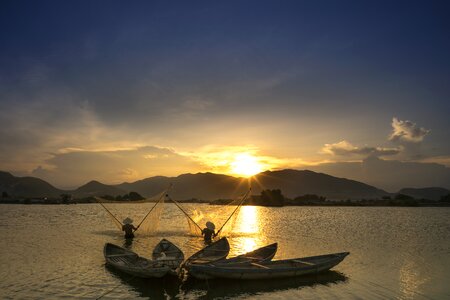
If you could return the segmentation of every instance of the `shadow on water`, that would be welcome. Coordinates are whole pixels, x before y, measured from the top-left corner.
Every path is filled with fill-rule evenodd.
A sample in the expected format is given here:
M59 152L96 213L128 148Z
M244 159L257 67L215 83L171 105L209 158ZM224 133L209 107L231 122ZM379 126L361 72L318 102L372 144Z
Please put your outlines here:
M123 233L121 231L117 230L105 230L101 231L92 231L92 233L96 235L100 235L114 237L123 237Z
M174 299L185 298L185 296L191 296L197 299L206 299L225 298L249 295L293 289L298 289L320 285L327 285L347 282L348 278L344 274L334 271L329 271L314 275L289 278L264 280L227 280L221 279L203 280L199 280L189 277L183 281L174 276L167 276L163 278L148 279L136 278L120 272L106 265L106 269L112 273L117 278L121 279L122 283L130 287L142 297L152 299Z
M181 281L178 277L172 276L166 276L162 278L157 278L147 279L135 277L118 271L111 267L105 265L105 268L115 277L121 280L122 284L130 287L142 297L152 299L168 299L178 298L180 290Z
M326 285L346 282L348 279L344 274L334 271L329 271L315 275L279 279L253 280L226 280L222 279L206 280L201 281L199 280L189 279L182 284L181 289L182 292L187 294L191 292L201 297L198 298L208 299L228 297L235 297L243 295L254 295L262 293L287 290L292 289L298 289L306 287L312 287L318 285Z

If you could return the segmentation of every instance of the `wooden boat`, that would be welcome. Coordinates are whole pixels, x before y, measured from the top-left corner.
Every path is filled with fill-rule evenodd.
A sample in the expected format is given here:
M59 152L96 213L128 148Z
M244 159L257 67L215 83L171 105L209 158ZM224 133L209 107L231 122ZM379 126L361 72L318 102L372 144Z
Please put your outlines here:
M226 259L222 259L216 262L215 265L220 264L237 263L260 262L269 261L275 256L277 249L278 243L274 243L257 249L232 258Z
M182 251L174 244L166 239L162 239L155 247L152 253L152 259L155 261L160 262L169 267L172 274L176 275L177 273L176 271L184 260L184 255Z
M228 254L230 250L230 246L225 236L217 241L212 243L204 248L197 252L187 259L183 266L188 269L190 265L195 264L205 264L214 262L225 258Z
M138 277L145 278L158 278L162 277L167 274L171 269L170 267L162 262L150 260L139 256L139 255L134 252L115 245L114 244L106 243L104 247L104 255L106 262L106 264L125 273Z
M339 253L324 255L300 258L261 262L236 263L220 264L213 263L205 264L191 264L189 274L196 278L202 279L217 278L240 279L262 279L285 278L317 273L328 270L341 262L350 252Z

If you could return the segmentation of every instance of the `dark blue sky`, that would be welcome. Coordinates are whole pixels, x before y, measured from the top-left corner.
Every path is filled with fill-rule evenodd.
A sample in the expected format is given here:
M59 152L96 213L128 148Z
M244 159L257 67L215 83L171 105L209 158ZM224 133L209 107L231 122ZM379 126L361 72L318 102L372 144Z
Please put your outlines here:
M13 143L0 149L4 155L32 146L43 153L54 153L64 148L92 148L127 144L168 147L192 151L205 145L238 146L240 140L276 157L319 159L317 153L323 145L345 140L358 147L399 147L387 138L391 132L392 119L409 120L430 131L414 155L423 158L450 156L450 140L447 130L450 126L450 31L449 4L445 1L130 1L2 1L0 5L0 96L2 135ZM17 169L29 170L41 164L36 157ZM98 137L99 128L109 131ZM3 164L4 168L12 169L11 165ZM19 156L14 164L21 165ZM272 145L266 138L271 135Z

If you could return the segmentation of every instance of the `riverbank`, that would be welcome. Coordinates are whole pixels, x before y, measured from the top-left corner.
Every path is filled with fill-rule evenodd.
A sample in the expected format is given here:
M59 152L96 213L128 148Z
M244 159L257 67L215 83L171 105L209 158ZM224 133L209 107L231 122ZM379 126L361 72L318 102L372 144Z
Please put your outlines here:
M314 201L294 201L287 198L282 205L272 205L269 203L244 203L243 206L281 207L288 206L314 206L327 207L338 206L361 207L450 207L450 202L429 200L425 199L410 199L406 200L386 199L336 200ZM0 204L38 205L58 205L83 204L98 203L93 199L78 199L67 201L63 201L59 199L10 199L6 200L1 200ZM234 201L233 200L227 199L220 199L212 201L193 199L176 201L182 204L187 203L192 203L216 205L227 205ZM154 203L157 201L106 201L102 203L116 204L145 203Z

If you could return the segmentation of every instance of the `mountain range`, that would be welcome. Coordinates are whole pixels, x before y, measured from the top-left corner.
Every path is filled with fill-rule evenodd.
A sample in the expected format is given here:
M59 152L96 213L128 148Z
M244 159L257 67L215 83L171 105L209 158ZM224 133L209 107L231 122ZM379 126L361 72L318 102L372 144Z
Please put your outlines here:
M249 179L211 173L184 174L174 177L159 176L151 177L133 182L114 185L107 185L94 180L74 190L62 190L55 187L43 180L33 177L16 177L9 173L0 171L0 190L2 196L17 197L39 197L58 198L62 194L71 194L76 198L110 195L112 196L123 195L132 191L136 192L146 197L155 196L172 184L170 194L172 198L180 200L196 199L203 200L227 199L234 198L248 190L251 183L252 189L252 194L258 194L264 189L280 189L285 196L291 198L307 194L316 194L333 200L352 199L374 199L393 195L383 190L357 181L332 176L307 170L298 170L287 169L276 171L266 171L258 174ZM403 189L398 192L414 197L438 200L440 196L450 193L450 191L442 188L424 188L422 189Z

